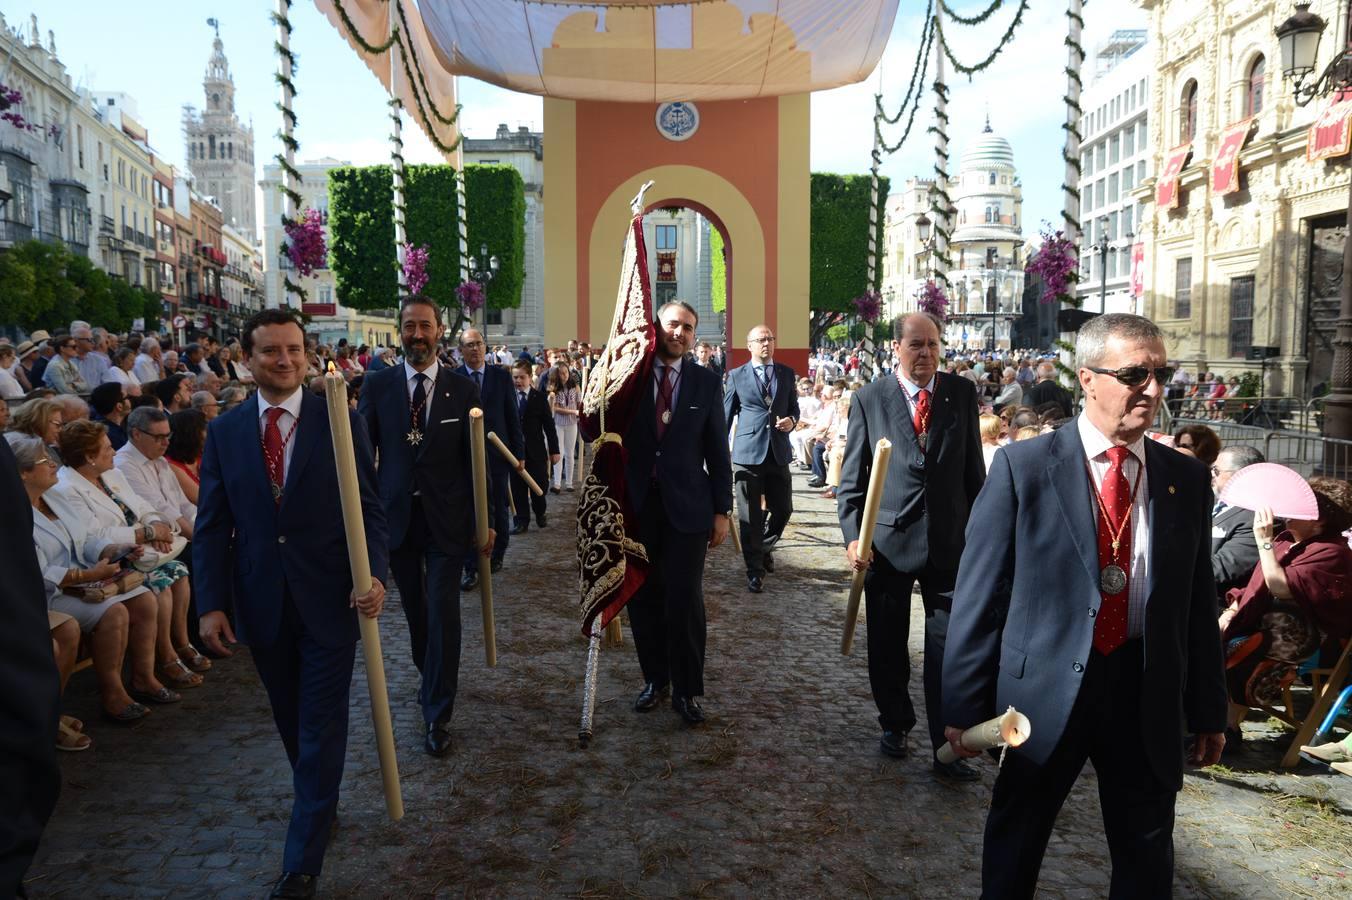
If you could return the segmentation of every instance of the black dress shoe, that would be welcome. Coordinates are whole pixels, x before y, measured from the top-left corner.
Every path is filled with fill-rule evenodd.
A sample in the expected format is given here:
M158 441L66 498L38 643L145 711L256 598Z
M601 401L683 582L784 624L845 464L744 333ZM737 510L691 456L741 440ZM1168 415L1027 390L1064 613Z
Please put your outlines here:
M541 528L547 527L547 518L545 514L541 514L536 517L537 526Z
M662 696L666 694L668 686L659 687L651 682L647 682L634 702L634 708L636 712L648 712L655 708Z
M311 898L315 896L317 876L301 873L285 872L274 886L269 896L273 898Z
M509 532L510 535L519 535L528 531L529 527L529 522L525 523L518 523L513 525Z
M881 737L879 747L881 752L885 755L896 758L903 758L908 755L907 734L903 732L884 731Z
M762 564L766 573L773 574L774 572L774 561L773 554L766 552L763 555Z
M479 578L477 572L472 571L463 573L460 583L461 591L468 591L473 589L478 586Z
M490 572L495 574L501 571L503 567L503 560L499 559L495 559L490 561Z
M441 757L451 750L452 742L451 735L448 725L444 723L429 723L427 727L424 745L425 752L429 755L435 757Z
M824 487L825 483L824 479L813 478L807 482L807 486L815 489Z
M765 534L762 539L762 549L767 552L777 545L782 535L778 534Z
M748 590L752 593L758 594L763 592L763 577L756 575L749 575L747 580L748 586Z
M692 697L678 697L673 697L672 706L685 722L692 725L701 724L706 720L701 707L696 699Z
M936 775L944 779L962 782L980 781L980 774L978 770L962 759L958 759L950 763L944 763L935 758L933 762L933 770Z

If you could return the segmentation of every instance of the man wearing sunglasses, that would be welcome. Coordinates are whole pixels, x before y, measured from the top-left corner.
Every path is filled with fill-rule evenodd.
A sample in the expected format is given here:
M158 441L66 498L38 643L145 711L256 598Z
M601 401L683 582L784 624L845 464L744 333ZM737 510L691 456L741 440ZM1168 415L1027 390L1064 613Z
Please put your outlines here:
M1183 778L1185 730L1193 735L1186 756L1194 767L1215 764L1224 743L1227 703L1210 554L1211 490L1203 465L1145 437L1171 378L1161 331L1146 318L1109 313L1090 320L1077 335L1076 360L1085 406L1074 426L1005 447L994 460L973 512L957 579L944 663L943 705L949 741L959 755L975 756L959 744L963 731L1014 706L1033 723L1029 740L1009 752L999 770L985 834L982 893L992 896L1032 896L1057 813L1087 760L1093 760L1112 860L1111 896L1169 896L1172 886L1174 805Z

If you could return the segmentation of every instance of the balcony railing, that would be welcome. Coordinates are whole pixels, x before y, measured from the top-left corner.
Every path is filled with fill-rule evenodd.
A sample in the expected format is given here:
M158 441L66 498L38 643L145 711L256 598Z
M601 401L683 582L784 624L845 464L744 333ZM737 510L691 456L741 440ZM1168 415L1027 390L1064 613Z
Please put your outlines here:
M107 234L116 235L116 227L114 219L105 215L100 217L100 223L99 230L101 234Z

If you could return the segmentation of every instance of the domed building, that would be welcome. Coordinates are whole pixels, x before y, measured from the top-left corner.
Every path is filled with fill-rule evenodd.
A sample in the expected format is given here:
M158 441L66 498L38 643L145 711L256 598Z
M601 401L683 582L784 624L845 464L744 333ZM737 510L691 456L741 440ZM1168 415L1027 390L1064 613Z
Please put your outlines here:
M950 181L949 193L956 209L949 249L954 268L948 273L952 287L949 326L945 338L950 347L1010 350L1011 323L1021 314L1024 280L1022 252L1022 191L1009 141L993 132L988 118L980 137L961 155L958 174Z

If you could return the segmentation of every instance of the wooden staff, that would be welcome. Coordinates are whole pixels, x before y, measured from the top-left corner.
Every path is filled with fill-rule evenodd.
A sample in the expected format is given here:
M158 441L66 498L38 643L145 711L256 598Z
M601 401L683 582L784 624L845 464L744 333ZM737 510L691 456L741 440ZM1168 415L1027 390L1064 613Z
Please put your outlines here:
M486 435L488 442L492 444L536 496L544 496L544 491L527 471L523 468L518 469L520 462L494 432L490 431Z
M478 566L486 660L488 667L496 667L496 646L490 557L482 552L489 539L489 511L487 491L487 466L483 410L476 407L469 411L471 435L472 470L476 519L476 541L474 550Z
M739 556L742 555L742 546L736 508L735 504L733 509L728 512L729 527L729 535L733 549Z
M872 539L883 491L892 445L888 439L880 438L875 446L869 483L866 496L857 547L860 559L869 560L872 550ZM866 570L855 570L852 575L851 588L847 604L845 625L840 652L845 656L850 653L865 581Z
M365 593L374 583L370 568L351 428L347 388L344 378L331 366L325 378L325 392L331 429L352 581L355 590ZM392 821L399 821L404 813L379 631L377 620L357 612L373 721L387 811Z

